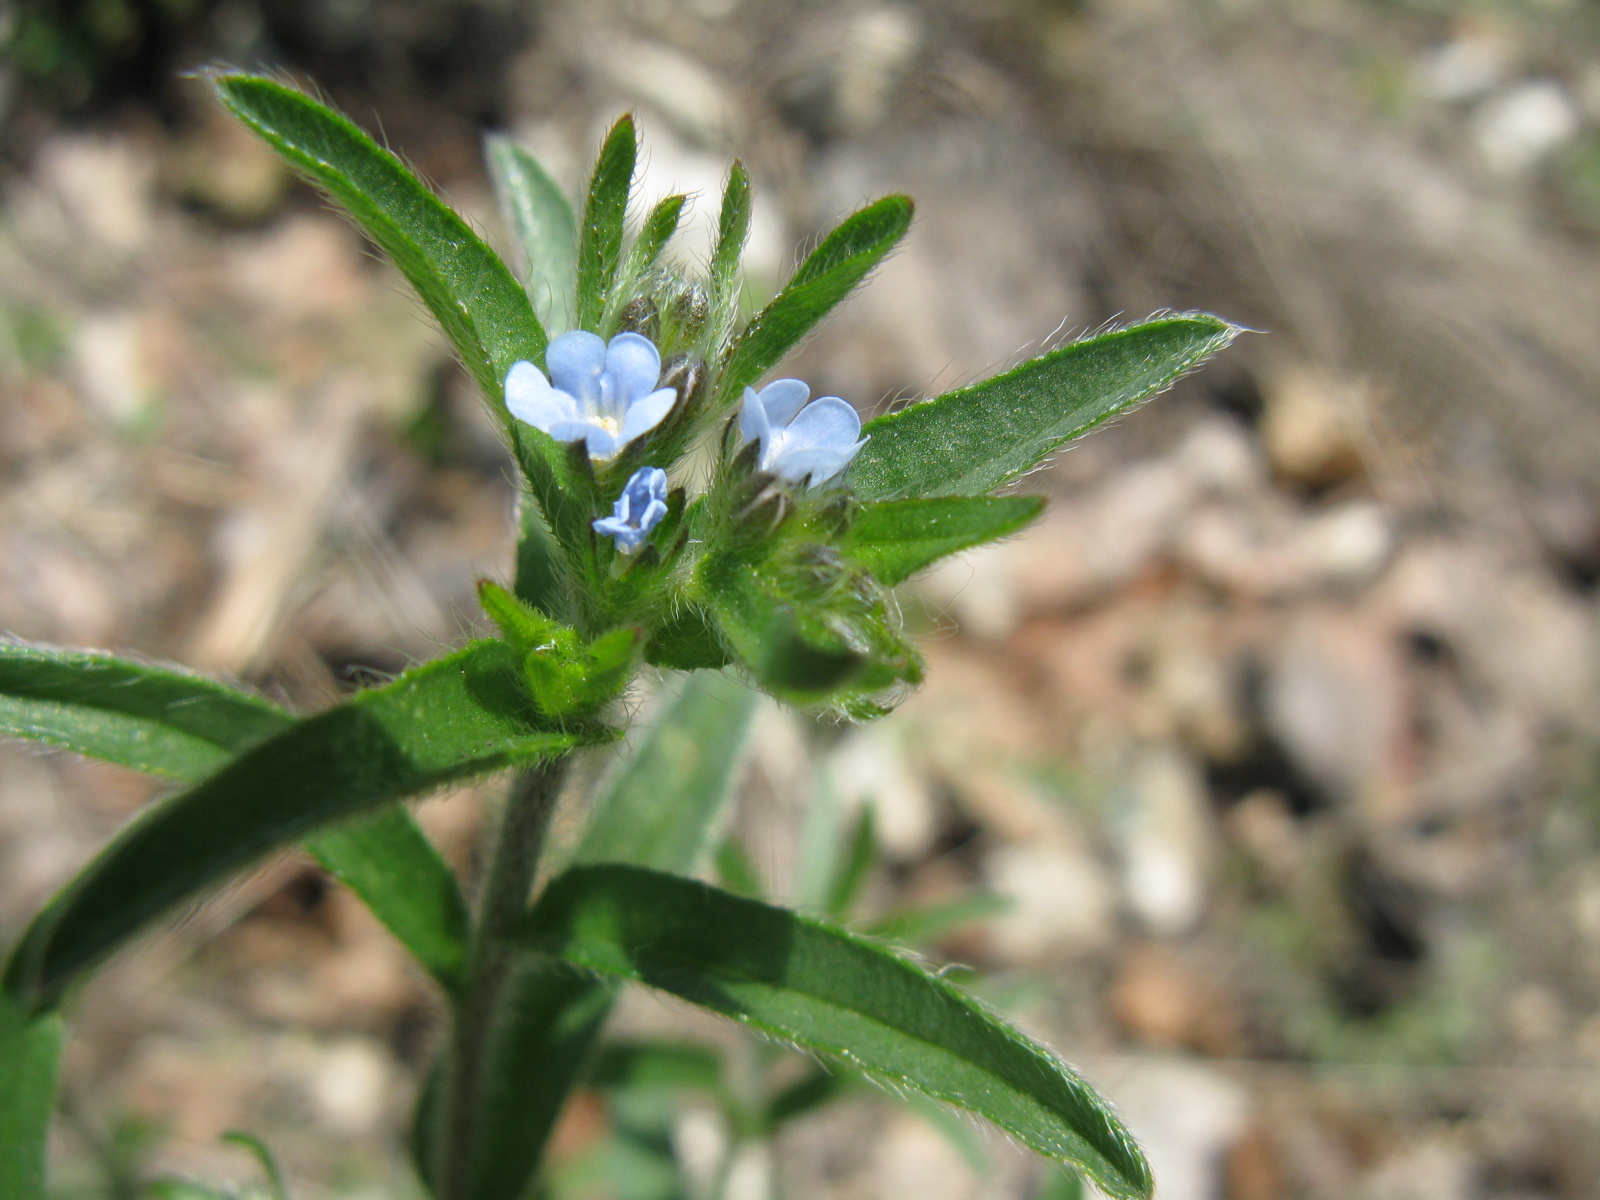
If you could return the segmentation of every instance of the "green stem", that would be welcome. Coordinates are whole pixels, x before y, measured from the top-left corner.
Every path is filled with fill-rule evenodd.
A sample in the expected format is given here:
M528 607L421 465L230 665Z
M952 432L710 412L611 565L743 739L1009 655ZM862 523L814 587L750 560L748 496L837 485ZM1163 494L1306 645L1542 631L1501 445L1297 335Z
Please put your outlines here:
M564 756L521 773L513 781L480 898L468 960L466 983L455 1006L453 1036L446 1071L443 1113L438 1129L436 1188L441 1200L468 1200L471 1192L483 1078L489 1058L495 1018L514 952L507 939L516 922L527 909L548 825L570 759Z

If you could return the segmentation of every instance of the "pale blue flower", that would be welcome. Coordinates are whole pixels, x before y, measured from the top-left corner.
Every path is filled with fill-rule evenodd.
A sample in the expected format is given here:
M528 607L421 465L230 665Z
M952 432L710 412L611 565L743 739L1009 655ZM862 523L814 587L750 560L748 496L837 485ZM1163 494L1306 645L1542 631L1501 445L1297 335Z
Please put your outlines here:
M625 554L632 554L667 513L667 476L664 470L653 467L644 467L631 476L615 504L612 516L593 520L593 528L599 533L613 537L619 550Z
M809 386L798 379L778 379L759 391L746 387L739 426L745 441L761 443L759 468L792 484L817 485L834 478L849 464L867 440L859 437L862 422L853 407L839 397L823 397L809 403Z
M591 458L598 460L612 459L628 444L657 426L669 414L678 396L675 388L658 388L661 355L649 339L632 332L618 334L608 344L591 332L576 330L562 334L551 342L546 353L549 378L528 360L515 362L505 380L505 403L514 416L563 442L585 441Z

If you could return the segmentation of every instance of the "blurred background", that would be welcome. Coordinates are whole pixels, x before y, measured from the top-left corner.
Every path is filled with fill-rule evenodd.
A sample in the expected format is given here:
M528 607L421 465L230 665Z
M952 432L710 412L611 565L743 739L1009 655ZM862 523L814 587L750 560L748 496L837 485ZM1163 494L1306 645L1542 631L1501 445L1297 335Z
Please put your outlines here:
M903 590L906 617L926 634L928 685L889 720L845 731L767 707L758 718L734 833L773 893L787 896L809 797L874 808L881 847L863 910L982 898L923 947L1105 1087L1148 1144L1165 1200L1576 1200L1600 1195L1600 405L1600 6L1585 0L550 0L11 0L0 87L0 627L16 636L179 660L310 708L431 654L475 629L474 579L511 572L512 469L471 388L395 272L181 73L209 62L269 68L307 83L377 134L506 247L478 150L484 130L514 133L574 189L606 123L633 108L645 134L644 194L693 189L703 232L729 160L743 156L758 186L751 293L768 293L817 234L865 198L904 189L920 203L907 245L796 357L791 371L871 412L981 377L1072 336L1164 309L1205 308L1259 330L1162 400L1098 432L1025 482L1053 505L1024 537L956 560ZM114 964L77 1001L57 1149L62 1195L127 1197L138 1169L242 1180L253 1168L219 1133L244 1125L279 1150L301 1197L414 1195L397 1144L439 1014L423 979L355 900L293 855L271 863ZM729 1199L959 1200L1030 1195L1035 1167L995 1137L975 1158L917 1114L865 1094L793 1126ZM10 746L0 748L0 940L154 792L130 774ZM457 865L470 866L484 796L470 789L426 802L418 815ZM621 1027L726 1039L678 1009L635 999ZM557 1157L578 1155L607 1117L591 1096L557 1134ZM680 1148L712 1135L685 1109Z

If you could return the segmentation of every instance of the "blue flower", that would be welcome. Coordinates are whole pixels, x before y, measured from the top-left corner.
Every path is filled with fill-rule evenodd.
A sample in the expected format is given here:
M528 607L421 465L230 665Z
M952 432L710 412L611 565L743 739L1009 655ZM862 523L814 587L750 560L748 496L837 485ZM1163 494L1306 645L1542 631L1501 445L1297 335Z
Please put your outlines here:
M644 467L631 476L615 504L612 516L593 520L593 528L599 533L613 537L619 550L625 554L632 554L667 513L667 477L664 470L653 467Z
M591 458L598 460L612 459L629 443L660 424L677 400L676 388L656 388L660 375L660 354L650 340L634 332L618 334L608 343L587 331L569 331L552 340L546 352L549 379L530 361L517 361L504 381L506 405L514 416L563 442L585 441Z
M867 440L859 437L861 422L853 407L839 397L824 397L808 403L809 386L798 379L778 379L757 393L753 388L745 388L739 428L746 442L760 442L759 468L792 484L817 485L834 478L849 464Z

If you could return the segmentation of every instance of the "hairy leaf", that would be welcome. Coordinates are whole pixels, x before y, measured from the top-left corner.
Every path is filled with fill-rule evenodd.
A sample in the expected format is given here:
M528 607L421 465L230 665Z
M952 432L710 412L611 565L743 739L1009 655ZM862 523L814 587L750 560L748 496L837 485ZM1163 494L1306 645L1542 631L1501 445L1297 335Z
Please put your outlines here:
M687 198L684 194L668 195L657 203L647 217L634 244L629 253L617 294L612 297L608 310L611 319L631 297L631 293L655 266L672 237L677 231Z
M469 922L468 911L455 878L430 841L401 805L387 804L371 812L312 835L305 844L327 870L357 894L447 991L455 991L462 981Z
M509 270L460 217L440 201L399 160L343 116L299 92L270 79L242 74L218 74L212 81L223 104L345 210L407 277L442 327L490 404L504 414L503 379L519 358L542 364L547 339L523 290Z
M954 496L869 503L862 507L840 546L847 558L868 570L882 584L892 586L940 559L976 545L1013 534L1035 519L1045 507L1043 498L1026 496L988 497Z
M577 855L584 860L638 861L667 870L687 872L695 869L731 790L756 696L726 676L700 673L685 678L657 723L597 802ZM508 985L507 1014L490 1060L488 1093L508 1111L484 1118L477 1146L475 1200L517 1200L538 1163L552 1127L610 1006L615 986L589 977L573 978L529 966Z
M696 572L696 594L714 614L723 640L760 687L787 702L816 706L884 692L902 682L919 683L922 665L914 649L902 637L883 591L869 575L845 561L837 549L820 543L796 542L771 548L764 560L752 563L736 553L707 555Z
M482 641L409 672L385 687L372 689L253 746L194 787L152 805L127 826L36 919L7 967L6 987L32 1008L49 1007L74 979L170 907L279 846L342 818L454 781L558 753L602 735L595 731L553 732L539 725L520 688L519 665L511 648L500 641Z
M707 850L707 840L728 800L758 695L726 675L700 671L683 679L668 706L595 806L575 859L584 862L623 862L686 873L695 869Z
M177 668L134 663L104 654L0 642L0 731L185 783L197 783L239 753L296 723L294 716L263 700ZM394 807L311 838L307 846L333 874L346 881L419 960L449 988L459 965L465 908L453 876L403 808Z
M612 127L597 159L587 196L579 238L577 272L577 328L597 331L620 265L627 203L637 156L637 136L631 116L625 115Z
M611 1042L601 1049L587 1075L587 1082L594 1087L625 1089L648 1087L701 1090L717 1096L722 1092L721 1060L718 1054L704 1046L688 1043L646 1042Z
M719 218L717 239L712 252L709 275L710 305L709 335L713 355L720 350L731 329L738 310L741 256L749 235L752 217L752 203L749 177L742 163L737 160L731 166L723 195Z
M614 987L561 963L542 958L519 963L507 985L491 1036L489 1067L475 1131L475 1152L469 1200L515 1200L524 1195L562 1106L583 1070L614 998Z
M62 1036L61 1020L55 1013L30 1014L10 997L0 992L0 1196L8 1200L46 1200L45 1174L48 1133L53 1110Z
M914 205L908 197L892 194L855 213L834 229L805 261L778 296L757 315L734 342L727 360L721 394L725 403L737 397L793 348L818 321L848 296L860 281L893 249L909 228Z
M1026 472L1063 445L1099 423L1159 393L1233 340L1239 329L1215 317L1199 314L1161 318L1064 346L998 376L870 421L864 431L870 438L848 471L847 481L861 500L987 494Z
M716 632L714 618L699 606L685 606L673 617L654 630L646 649L646 659L654 665L684 671L721 669L732 661Z
M203 777L240 751L285 728L293 718L266 701L177 668L157 668L96 652L64 650L15 642L0 642L0 734L24 738L186 783Z
M569 328L574 318L574 294L577 253L577 222L570 202L534 156L511 139L501 135L488 135L485 140L487 158L503 205L522 247L526 266L525 287L537 315L551 334Z
M697 882L632 866L575 866L551 884L527 918L522 936L529 947L610 976L644 982L815 1053L839 1059L893 1088L911 1090L980 1115L1038 1153L1082 1168L1112 1197L1142 1200L1153 1190L1149 1168L1131 1136L1090 1086L1052 1054L1027 1039L945 981L873 943L779 908L733 896Z

